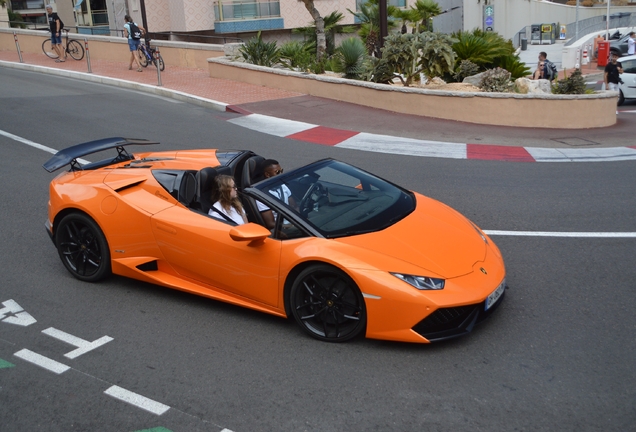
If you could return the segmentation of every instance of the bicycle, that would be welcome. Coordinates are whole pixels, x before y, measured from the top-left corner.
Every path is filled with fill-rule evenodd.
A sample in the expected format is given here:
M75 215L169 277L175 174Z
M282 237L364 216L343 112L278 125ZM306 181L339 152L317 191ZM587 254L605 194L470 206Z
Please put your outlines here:
M74 39L69 41L69 30L63 29L66 33L65 54L69 54L73 59L78 60L82 60L85 54L84 48L80 42ZM51 42L51 38L47 38L42 44L42 49L45 55L53 59L57 59L58 55L53 48Z
M157 67L157 60L159 63L159 67L160 71L164 71L165 65L162 57L160 53L157 53L158 58L156 60L155 57L156 49L150 46L150 39L146 39L146 43L141 42L138 48L139 58L141 66L147 67L150 62Z

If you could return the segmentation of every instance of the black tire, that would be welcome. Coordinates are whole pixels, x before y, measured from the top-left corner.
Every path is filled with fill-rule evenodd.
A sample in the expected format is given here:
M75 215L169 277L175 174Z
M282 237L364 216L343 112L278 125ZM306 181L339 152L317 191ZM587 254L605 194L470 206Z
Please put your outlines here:
M311 336L322 341L335 342L345 342L362 334L366 328L366 309L363 296L357 286L350 277L341 271L329 265L312 265L301 272L294 282L290 294L290 308L296 321L303 330Z
M140 45L138 48L138 56L140 63L142 67L147 67L148 65L148 60L143 50Z
M79 61L83 59L85 52L84 53L84 48L80 42L76 40L69 40L68 42L67 51L70 56L74 59Z
M75 277L80 280L90 282L96 282L111 274L110 253L106 239L101 229L90 217L81 213L72 213L65 216L59 223L55 230L55 242L60 257L67 270Z
M51 43L51 39L50 38L43 41L42 46L42 51L43 51L45 55L52 59L56 59L59 57L53 48L53 47Z
M623 105L623 104L625 100L623 92L619 88L619 96L617 104L619 106Z
M162 57L161 54L158 54L159 67L160 71L164 71L165 67L165 65ZM153 59L153 63L155 66L156 68L157 63L157 59Z

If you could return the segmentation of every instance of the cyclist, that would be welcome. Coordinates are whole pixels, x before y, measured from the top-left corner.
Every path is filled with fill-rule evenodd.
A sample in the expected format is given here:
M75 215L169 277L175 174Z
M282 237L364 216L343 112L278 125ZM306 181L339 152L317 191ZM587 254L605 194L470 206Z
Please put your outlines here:
M51 35L51 43L53 50L57 53L58 57L54 62L65 62L66 54L62 48L62 36L61 38L62 22L57 13L53 13L51 4L46 4L46 10L50 27Z
M137 72L143 72L140 61L138 57L138 50L140 43L140 37L136 37L133 33L138 29L142 35L146 30L136 24L128 13L125 17L124 32L124 36L127 37L130 53L129 68L127 69L132 70L133 60L137 65Z

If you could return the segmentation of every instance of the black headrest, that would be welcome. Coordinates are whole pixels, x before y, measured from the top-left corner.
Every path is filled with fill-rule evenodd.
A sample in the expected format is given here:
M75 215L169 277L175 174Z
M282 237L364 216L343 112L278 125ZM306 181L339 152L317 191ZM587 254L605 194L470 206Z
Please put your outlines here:
M196 178L194 174L190 172L186 172L181 182L179 193L179 201L187 206L191 205L194 200L196 196L196 188L197 182Z
M207 167L200 170L197 174L198 177L199 193L211 190L214 186L214 179L218 174L216 168Z
M261 156L255 155L248 159L246 162L243 175L244 186L248 186L259 181L263 179L263 173L261 164L266 159Z

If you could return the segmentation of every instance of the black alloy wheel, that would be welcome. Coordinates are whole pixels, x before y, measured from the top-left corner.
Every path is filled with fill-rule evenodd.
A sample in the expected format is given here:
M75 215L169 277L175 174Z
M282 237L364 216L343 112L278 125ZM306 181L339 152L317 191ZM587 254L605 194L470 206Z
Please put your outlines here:
M295 280L290 293L290 306L295 320L306 333L319 340L331 342L344 342L362 334L366 328L366 311L364 299L359 289L350 277L338 269L328 265L313 265L302 271Z
M111 271L110 254L106 239L101 229L91 218L81 213L71 213L61 220L55 232L55 242L60 258L67 269L73 276L82 281L95 282L109 275Z

